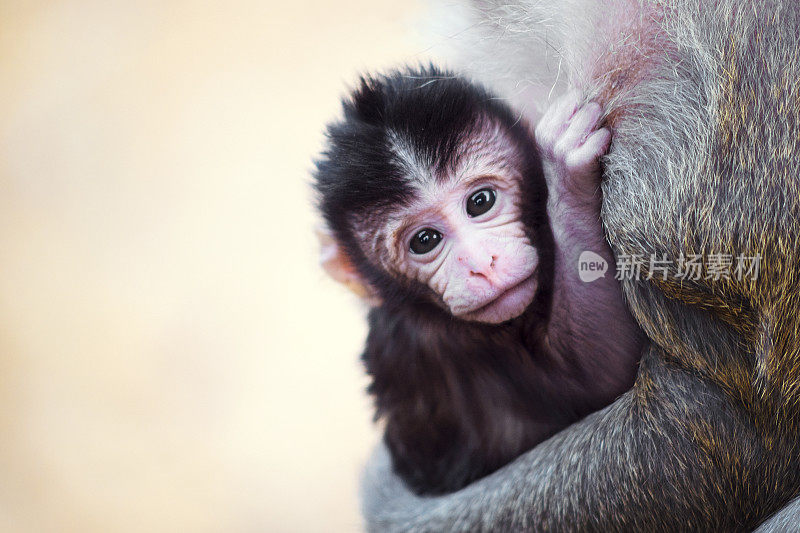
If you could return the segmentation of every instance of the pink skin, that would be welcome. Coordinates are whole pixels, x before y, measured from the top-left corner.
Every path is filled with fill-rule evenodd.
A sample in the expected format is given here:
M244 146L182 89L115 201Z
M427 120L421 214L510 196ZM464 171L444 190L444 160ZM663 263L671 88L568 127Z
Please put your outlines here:
M536 290L536 284L532 277L536 264L536 249L529 243L520 220L517 179L498 172L487 175L481 172L478 176L465 178L441 185L432 185L436 190L428 193L406 216L411 222L398 235L398 246L404 249L403 263L407 266L406 274L427 284L441 296L453 315L466 320L490 323L499 323L512 319L522 313L532 300ZM408 242L423 228L433 228L443 235L441 243L427 254L415 254L410 251ZM495 203L489 211L476 217L470 217L466 210L467 199L483 188L490 188L496 192Z
M583 359L582 365L587 374L594 376L594 386L599 389L606 388L609 394L617 390L621 376L632 373L641 348L642 335L625 304L618 282L614 277L615 265L614 257L603 232L600 213L602 200L600 187L601 173L599 159L608 149L612 135L606 128L596 129L603 112L596 103L583 104L578 92L568 94L553 105L537 125L536 135L542 155L549 192L548 213L556 245L555 279L552 312L545 341L549 346L568 347L574 353L592 355ZM609 274L588 284L579 279L578 258L585 251L591 251L601 256L609 264ZM630 354L627 361L619 354ZM607 342L610 335L614 342Z
M398 234L398 246L404 249L403 272L427 284L440 295L454 316L467 320L488 323L499 323L518 317L532 301L537 288L533 275L537 261L536 250L530 245L520 221L518 177L498 172L486 174L486 169L481 169L479 179L461 178L443 185L429 185L425 195L406 215L405 229ZM607 129L595 129L602 113L599 105L591 103L581 107L577 93L570 93L553 105L542 118L535 131L541 153L551 198L549 212L559 250L568 255L585 250L596 250L605 258L611 255L603 238L599 218L600 197L599 192L600 167L598 160L608 148L611 136ZM497 200L490 211L478 217L468 217L465 208L467 200L474 192L488 186L497 192ZM423 255L410 253L407 243L422 228L434 228L443 235L442 242L432 251Z
M562 215L571 209L579 209L592 214L599 211L601 197L599 193L601 170L599 159L608 149L611 139L611 132L606 128L595 129L602 114L602 109L598 104L591 102L581 106L580 92L573 91L561 98L548 110L536 126L535 134L544 165L551 203L567 202L567 209L560 209L554 214ZM554 209L548 210L552 217Z

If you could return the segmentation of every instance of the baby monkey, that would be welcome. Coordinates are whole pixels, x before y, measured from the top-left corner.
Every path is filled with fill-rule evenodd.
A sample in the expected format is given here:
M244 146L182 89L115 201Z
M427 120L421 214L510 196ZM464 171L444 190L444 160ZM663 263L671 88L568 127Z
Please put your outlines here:
M632 386L643 338L625 305L613 272L614 259L603 233L600 218L600 159L610 144L611 132L597 126L603 112L597 103L582 105L578 94L569 94L552 107L539 122L534 135L520 118L483 88L451 73L429 67L364 78L344 104L344 118L327 127L328 147L318 161L315 176L319 207L331 236L323 244L323 264L333 277L355 289L373 303L363 360L372 379L370 387L395 469L417 493L451 492L493 471L580 418L607 405ZM583 251L593 251L611 266L605 276L587 284L579 279L578 259Z

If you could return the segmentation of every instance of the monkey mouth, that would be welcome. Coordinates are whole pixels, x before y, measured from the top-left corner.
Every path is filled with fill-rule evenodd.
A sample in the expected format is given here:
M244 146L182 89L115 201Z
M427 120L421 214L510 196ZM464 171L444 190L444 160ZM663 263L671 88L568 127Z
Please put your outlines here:
M503 291L486 303L479 307L459 315L459 318L470 321L475 321L494 324L498 324L515 318L522 314L534 298L537 286L535 276L531 275L518 283Z

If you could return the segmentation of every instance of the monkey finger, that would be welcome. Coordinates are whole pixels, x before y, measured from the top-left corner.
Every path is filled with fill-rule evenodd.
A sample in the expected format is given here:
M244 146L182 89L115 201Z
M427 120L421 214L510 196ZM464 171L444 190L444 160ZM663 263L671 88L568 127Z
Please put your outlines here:
M594 102L590 102L577 111L571 121L569 126L559 142L562 147L568 150L574 147L580 147L585 142L595 129L602 115L602 109L600 105Z
M602 128L590 134L583 145L571 152L566 162L569 167L586 167L595 164L598 158L604 155L607 151L610 145L611 139L611 131L607 128Z
M551 106L548 109L537 125L535 133L538 140L542 143L552 143L561 136L563 132L568 126L570 120L579 108L581 97L580 91L574 89L562 96Z
M555 124L558 124L568 122L580 107L582 97L582 93L576 89L572 89L557 99L557 100L551 108L552 109L551 118Z

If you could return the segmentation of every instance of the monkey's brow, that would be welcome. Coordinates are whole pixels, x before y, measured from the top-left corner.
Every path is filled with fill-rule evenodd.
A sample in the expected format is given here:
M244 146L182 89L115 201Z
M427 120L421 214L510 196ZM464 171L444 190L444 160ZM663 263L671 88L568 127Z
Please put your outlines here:
M436 208L424 208L416 211L409 209L404 209L400 211L406 213L392 220L386 221L381 229L391 237L392 241L400 241L402 236L421 220L425 219L429 215L436 213Z
M504 172L505 168L501 168L498 164L497 168L480 169L480 172L463 173L458 179L458 183L464 186L465 189L470 189L477 184L499 184L503 186L513 185L515 181L508 172ZM465 190L466 194L469 191Z
M452 167L449 171L456 174L459 181L463 175L489 175L513 172L519 166L520 160L519 149L506 134L501 126L491 121L485 121L481 126L462 140L459 152L452 162Z
M475 183L484 182L490 182L505 186L512 186L522 177L519 168L518 156L513 152L498 154L494 153L490 155L487 153L475 155L471 160L463 161L454 171L454 182L466 188L472 187ZM489 155L487 158L482 155Z

